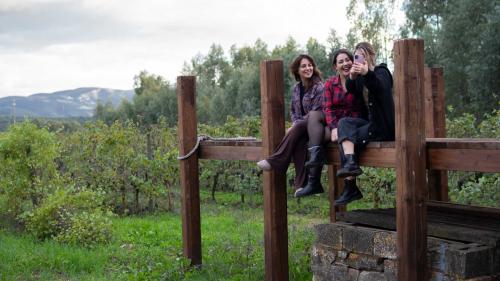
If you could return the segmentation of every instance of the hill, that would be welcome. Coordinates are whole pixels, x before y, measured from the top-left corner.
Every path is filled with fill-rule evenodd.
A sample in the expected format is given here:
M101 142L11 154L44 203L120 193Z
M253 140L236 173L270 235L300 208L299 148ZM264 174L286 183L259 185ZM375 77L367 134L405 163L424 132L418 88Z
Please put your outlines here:
M79 117L89 117L93 116L95 108L98 102L104 104L110 101L114 106L118 106L123 99L131 101L134 95L134 90L120 90L91 87L72 89L50 93L41 93L28 96L11 96L0 98L0 116L12 116L14 100L15 102L15 115L18 117L45 117L56 118Z

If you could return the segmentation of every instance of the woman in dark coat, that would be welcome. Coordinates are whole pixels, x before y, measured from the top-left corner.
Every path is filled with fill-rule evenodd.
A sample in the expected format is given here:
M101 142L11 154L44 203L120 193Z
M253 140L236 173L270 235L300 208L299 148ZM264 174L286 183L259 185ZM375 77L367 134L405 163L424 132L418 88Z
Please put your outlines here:
M301 54L290 64L290 71L297 82L292 89L292 93L290 113L291 117L292 125L287 131L285 136L274 153L264 160L259 161L257 164L262 170L269 170L273 169L281 173L286 173L289 163L293 160L295 166L296 174L294 183L295 189L299 189L305 185L307 172L304 165L307 158L307 145L309 138L307 130L307 121L310 111L322 111L322 99L324 88L320 71L318 70L313 58L305 54ZM309 178L319 178L321 174L309 175Z
M343 161L342 168L338 170L337 177L352 179L352 183L347 181L343 193L335 203L337 205L344 205L352 201L362 198L362 194L355 183L355 177L361 175L362 171L358 163L358 154L365 146L370 141L393 141L395 136L395 131L394 102L392 92L393 81L392 76L386 65L382 64L375 66L376 55L372 45L366 42L362 42L356 45L355 52L354 63L351 69L349 78L346 83L347 90L354 93L358 97L363 98L367 106L369 114L368 120L357 118L346 117L340 120L338 126L338 139L340 155Z

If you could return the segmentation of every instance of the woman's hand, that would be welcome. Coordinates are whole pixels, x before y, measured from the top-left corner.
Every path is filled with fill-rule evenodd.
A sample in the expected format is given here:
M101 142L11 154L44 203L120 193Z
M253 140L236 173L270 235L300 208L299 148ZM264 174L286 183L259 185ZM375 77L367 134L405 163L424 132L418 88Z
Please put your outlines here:
M353 63L351 70L351 74L358 74L363 75L363 76L367 74L369 67L368 69L368 65L367 61L365 61L362 63L357 62Z
M336 128L332 130L331 133L331 141L334 142L338 140L337 128Z

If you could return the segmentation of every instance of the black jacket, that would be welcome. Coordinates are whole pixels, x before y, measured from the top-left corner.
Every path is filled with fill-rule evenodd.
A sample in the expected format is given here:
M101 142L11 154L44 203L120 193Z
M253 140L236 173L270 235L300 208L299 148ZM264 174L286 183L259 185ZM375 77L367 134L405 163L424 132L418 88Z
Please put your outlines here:
M394 101L392 93L393 81L392 76L386 64L381 64L376 66L373 71L369 70L365 76L358 75L357 79L353 80L348 78L346 82L346 87L348 91L353 93L358 97L363 99L363 85L368 89L368 102L367 106L369 113L369 120L370 124L368 130L369 139L375 141L393 141L395 138L395 114Z

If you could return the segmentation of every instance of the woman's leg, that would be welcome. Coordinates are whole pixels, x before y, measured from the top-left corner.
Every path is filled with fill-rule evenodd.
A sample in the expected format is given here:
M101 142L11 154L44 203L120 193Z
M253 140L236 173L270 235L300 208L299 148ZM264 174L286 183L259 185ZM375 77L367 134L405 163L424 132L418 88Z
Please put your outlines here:
M309 150L311 155L310 160L305 164L309 169L308 181L306 185L296 191L295 196L298 197L302 197L324 192L324 191L321 185L321 171L326 158L322 148L325 143L325 132L329 136L330 134L329 129L325 131L324 118L324 114L320 111L311 111L309 113L307 126L309 139Z
M291 161L293 155L296 149L300 147L300 143L307 142L308 138L307 131L307 121L304 120L296 122L296 123L285 136L278 146L275 152L266 159L274 170L285 173Z
M325 121L324 115L322 111L310 111L308 117L307 128L309 139L309 147L317 146L322 145L324 141L325 128L324 119Z
M340 120L338 129L339 139L339 149L342 168L337 172L337 176L341 177L345 177L344 182L344 190L340 197L335 201L335 205L338 206L344 205L355 200L361 199L363 196L356 184L356 176L362 173L362 171L359 167L357 160L357 156L354 152L359 152L360 148L366 143L368 127L369 126L368 121L356 118L344 118ZM360 145L355 145L356 142Z

